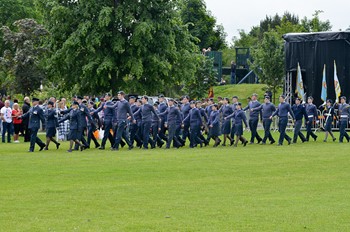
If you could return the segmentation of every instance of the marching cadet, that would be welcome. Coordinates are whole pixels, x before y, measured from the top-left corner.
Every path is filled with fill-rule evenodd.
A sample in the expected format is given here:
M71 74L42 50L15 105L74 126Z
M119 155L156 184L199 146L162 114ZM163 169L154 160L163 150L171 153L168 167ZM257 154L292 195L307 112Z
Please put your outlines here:
M207 125L208 119L208 118L205 112L205 110L202 106L202 102L201 101L197 101L196 103L196 107L197 107L202 117L202 123L201 127L203 127L204 129L199 131L199 139L203 141L206 147L209 143L205 138L203 135L202 131L204 131L205 128L206 123Z
M347 104L346 103L346 98L347 97L343 96L341 98L341 105L340 103L338 107L339 115L339 124L340 124L339 128L340 132L339 143L343 143L343 138L345 137L349 143L350 138L347 132L346 133L346 129L349 117L350 110L350 106Z
M115 112L113 108L107 107L113 105L113 103L111 100L111 95L110 93L106 93L104 98L105 102L100 105L98 109L97 109L93 112L90 113L93 115L98 115L99 112L103 110L103 115L104 113L103 120L103 124L104 134L102 140L101 145L99 148L100 150L104 150L106 144L108 138L111 144L111 148L114 144L114 140L112 135L110 132L112 128L113 130L113 122L114 114Z
M311 97L308 97L308 104L306 104L306 112L308 116L308 120L306 125L307 133L306 140L309 141L310 135L316 142L317 138L317 134L316 136L312 130L312 127L314 123L314 121L318 121L317 115L317 109L315 105L313 103L313 97L309 96Z
M78 129L81 134L80 139L81 142L84 146L84 148L88 148L89 147L86 140L84 136L84 133L87 129L87 125L91 123L92 123L92 118L88 109L83 103L83 97L79 96L77 97L77 101L79 104L79 119L80 121L78 125L79 125L79 127ZM78 144L76 142L75 149L76 150L80 149L79 148Z
M136 122L135 124L131 122L130 123L129 131L130 133L130 140L131 144L134 144L134 141L136 141L136 146L140 148L142 148L142 140L140 134L141 132L142 118L141 114L135 115L135 113L139 110L141 105L142 105L142 101L140 99L136 100L136 97L132 96L130 96L129 99L130 106L135 118Z
M159 103L158 108L159 113L162 113L166 111L168 107L165 98L163 94L159 95L159 100L158 98ZM167 140L167 136L165 135L166 129L164 126L166 121L166 116L162 116L160 117L161 121L161 131L159 133L159 137L166 142Z
M160 149L164 144L164 143L160 137L159 134L161 130L161 120L159 115L158 117L159 112L158 107L158 103L154 103L153 105L154 111L155 109L156 114L152 113L152 123L151 127L152 135L151 147L153 150L156 146L156 143Z
M233 96L232 98L232 102L231 107L233 111L233 114L236 110L236 107L238 103L238 98L237 96ZM233 140L234 140L235 134L235 124L234 117L231 118L231 123L232 125L230 135Z
M56 110L52 107L54 107L54 102L50 101L49 101L47 105L47 109L45 113L46 125L46 145L44 149L44 150L48 150L49 145L51 141L55 144L57 149L59 149L60 143L57 142L54 138L56 134L56 127L58 127L58 123Z
M171 144L173 141L173 147L178 148L182 145L176 136L176 132L178 127L177 124L178 120L182 121L182 117L179 109L174 104L174 100L169 98L168 103L168 107L166 111L160 114L160 116L166 115L167 121L165 122L165 126L168 130L168 136L166 145L166 149L170 149Z
M256 138L259 144L262 140L257 131L257 128L259 120L259 116L261 113L261 111L255 110L257 111L253 111L253 109L258 107L261 105L259 101L257 101L257 99L258 95L255 93L251 95L251 100L248 104L243 110L244 111L250 110L249 111L250 115L249 122L249 127L251 131L251 135L250 144L254 144L254 139Z
M183 121L183 126L186 122L190 124L190 148L194 148L199 144L201 148L203 146L203 142L199 137L200 132L200 128L202 124L202 117L200 112L198 108L196 108L196 103L195 101L191 101L190 104L191 109L188 115Z
M136 121L131 110L129 102L125 99L125 94L122 90L118 92L118 97L119 101L118 101L110 108L114 108L116 112L116 125L114 133L115 135L115 142L113 146L113 150L117 151L119 150L119 146L121 143L122 138L124 138L125 142L129 145L129 150L133 149L133 145L130 141L125 129L127 125L128 116L130 120L131 119L132 123L136 123ZM106 106L109 107L111 106Z
M271 120L276 114L279 118L279 131L280 135L279 139L278 146L282 146L283 145L283 141L285 138L288 142L288 145L292 144L291 143L291 139L286 133L286 129L288 122L288 114L289 112L292 117L294 121L295 119L295 117L291 108L290 104L286 103L285 100L285 96L283 95L282 94L279 98L279 100L280 104L279 104L277 109L270 117Z
M270 130L272 122L272 118L271 120L270 117L276 110L276 108L273 103L270 102L270 97L267 95L265 95L264 99L264 103L257 108L253 109L253 111L257 110L261 110L262 112L262 118L264 130L264 137L262 140L262 141L261 145L265 145L268 138L270 140L270 144L274 144L275 142L275 141L271 134Z
M114 147L116 139L117 134L116 132L118 128L118 109L117 104L119 100L118 98L113 98L112 101L113 105L106 106L107 108L111 108L114 109L114 116L112 122L113 126L112 133L110 133L113 141L113 146L109 149L112 150L116 150ZM126 132L126 130L128 125L126 122L126 125L124 128L124 133L123 131L122 138L125 138L129 138L129 136ZM123 148L126 144L123 139L121 139L120 142L120 146ZM127 122L130 121L131 116L125 121Z
M176 107L177 107L180 112L180 117L177 117L176 124L176 129L175 136L179 142L180 143L180 147L186 146L185 145L185 140L182 139L181 132L182 126L182 122L184 118L183 114L181 110L181 104L179 102L175 101L174 103Z
M211 98L209 98L207 104L206 108L205 106L205 111L207 115L208 120L209 120L212 110L212 105L214 104L214 100ZM206 139L209 144L210 138L209 129L208 127L207 135L207 139Z
M70 120L70 129L69 133L68 138L70 141L69 151L68 149L67 152L72 152L73 145L74 143L79 146L80 146L80 150L82 151L86 148L85 147L82 143L80 143L81 132L79 129L79 123L81 123L79 113L80 115L79 104L77 101L74 101L72 105L72 107L68 114L65 115L62 119L57 122L60 123L61 123L68 119Z
M326 101L325 112L324 110L325 122L325 128L324 126L325 132L325 137L324 142L327 142L328 134L330 134L334 143L335 139L336 140L332 132L332 125L333 119L335 115L334 107L333 107L332 103L333 103L331 99L329 99Z
M308 119L305 107L301 104L301 100L300 98L296 98L295 100L295 104L292 106L292 110L295 117L294 134L293 139L293 143L296 143L297 141L298 135L303 143L307 140L303 134L300 130L301 130L303 116L305 119L306 124L308 123Z
M235 131L236 138L235 142L234 147L237 147L238 143L238 141L242 141L244 147L248 142L243 136L243 123L244 123L246 128L248 128L247 120L246 117L245 113L242 109L242 107L241 103L238 102L236 105L236 111L232 114L225 118L228 119L234 116L235 123L235 127L234 131Z
M46 146L40 139L37 135L38 131L40 127L40 120L43 125L45 122L44 113L41 107L39 107L39 99L37 98L33 98L32 101L32 106L28 112L17 118L22 119L29 119L29 123L28 127L30 130L30 145L29 152L34 152L35 144L36 142L40 147L40 151L42 151Z
M153 140L150 140L150 130L152 126L152 117L153 119L152 112L155 118L156 117L159 122L160 120L160 119L155 110L153 106L148 103L148 98L147 96L143 96L141 100L143 105L140 108L135 114L136 115L141 114L142 118L142 126L141 126L143 145L143 149L148 149L148 143ZM152 144L151 144L152 147L156 145ZM160 123L159 126L160 128Z
M231 129L231 119L225 119L225 118L233 113L233 109L232 108L229 104L229 99L225 97L222 101L223 105L221 107L219 111L222 115L223 120L222 125L222 133L224 136L224 138L222 146L226 146L226 140L228 139L230 142L230 146L232 146L234 142L234 139L230 137Z
M182 102L181 111L183 115L183 118L186 118L188 116L189 112L191 109L189 102L189 96L183 96L182 98ZM184 125L183 129L182 140L186 142L187 137L188 138L190 139L190 135L189 130L190 126L189 122L186 122Z
M209 128L209 137L215 141L214 147L217 147L219 144L220 146L221 141L219 137L221 135L220 128L220 115L218 111L218 106L217 104L213 104L212 106L212 110L210 115L208 124Z
M89 101L88 106L88 108L91 114L92 113L92 119L91 123L88 124L88 130L87 143L90 148L91 141L92 139L95 145L95 148L99 148L100 146L99 142L97 140L94 135L95 130L96 131L99 124L99 119L98 114L95 114L93 112L95 111L94 107L94 103L93 101Z

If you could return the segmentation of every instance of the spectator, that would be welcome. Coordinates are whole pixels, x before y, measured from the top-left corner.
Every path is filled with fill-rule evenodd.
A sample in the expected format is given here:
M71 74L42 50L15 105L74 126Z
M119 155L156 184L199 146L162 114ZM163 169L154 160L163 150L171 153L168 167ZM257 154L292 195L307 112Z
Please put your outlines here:
M2 100L2 96L0 94L0 109L4 107L5 106ZM2 130L2 119L0 122L0 133Z
M11 143L11 137L13 124L12 126L12 110L10 106L10 101L8 100L5 101L5 106L1 108L1 118L3 126L2 135L2 142L5 143L5 135L7 131L7 142L10 143Z
M21 131L22 123L22 119L18 119L18 117L22 115L21 110L20 111L18 103L14 103L13 105L12 114L13 121L14 133L14 143L19 143L19 132Z
M7 96L7 100L9 100L10 104L10 106L8 107L12 108L14 103L15 102L11 101L11 96L9 96L11 95Z
M233 61L231 61L231 84L237 84L236 79L236 63Z

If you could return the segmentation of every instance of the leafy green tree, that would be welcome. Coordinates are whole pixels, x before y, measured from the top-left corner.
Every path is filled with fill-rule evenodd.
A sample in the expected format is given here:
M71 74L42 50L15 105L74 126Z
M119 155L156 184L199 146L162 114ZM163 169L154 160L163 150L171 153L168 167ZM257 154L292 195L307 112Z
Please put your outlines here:
M29 95L39 88L40 84L45 78L45 74L42 66L41 59L46 52L46 48L43 45L43 41L48 34L45 28L32 19L21 19L14 23L16 30L12 30L6 26L1 27L3 34L3 39L10 49L6 49L3 55L0 59L1 65L4 71L6 78L2 86L13 93L21 93L24 95Z
M234 37L233 39L233 43L235 47L248 48L255 47L259 40L258 33L259 35L259 28L257 27L253 27L250 33L246 33L244 30L240 30L239 33L239 37Z
M313 32L330 31L332 28L332 26L329 20L323 21L321 21L319 17L321 13L323 13L324 12L320 10L316 10L314 14L312 16L314 17L311 19L307 19L305 16L305 18L301 20L301 24L305 29L308 32Z
M252 49L252 55L254 63L250 65L254 68L253 69L258 76L262 83L266 84L269 90L273 92L274 100L275 103L275 96L278 90L283 86L284 70L284 44L280 37L278 33L274 31L265 32L263 39L256 49Z
M223 49L227 46L225 41L227 34L226 34L222 25L218 25L214 16L208 11L207 11L205 2L202 0L183 0L183 4L181 8L181 17L184 23L189 25L189 30L191 34L195 37L199 39L197 43L200 49L211 47L214 51Z
M207 96L209 90L211 86L217 85L216 78L217 73L215 69L213 69L213 64L214 60L208 57L200 55L198 55L197 58L198 63L198 67L195 69L197 70L194 76L186 82L185 91L189 95L191 99L199 99L203 97Z
M11 30L15 29L14 22L21 19L28 18L33 18L37 20L37 22L41 18L40 14L36 11L35 5L33 1L21 0L1 0L0 7L0 27L4 26L8 26ZM3 35L1 31L0 32L0 54L3 54L4 50L9 48L5 46L5 44L3 40Z
M303 26L299 24L295 24L288 20L284 18L283 18L280 24L281 25L277 25L275 31L280 35L281 39L283 35L292 32L306 32L306 30Z
M120 1L102 0L97 2L93 0L76 1L37 0L40 8L43 13L46 24L50 31L51 35L49 44L52 52L48 69L53 82L66 89L71 89L75 86L81 93L99 93L110 90L116 91L122 89L132 92L155 94L173 86L182 84L186 79L190 79L194 74L197 61L194 59L197 48L194 43L194 39L190 34L187 27L183 25L178 11L179 7L177 1L151 0L138 0Z

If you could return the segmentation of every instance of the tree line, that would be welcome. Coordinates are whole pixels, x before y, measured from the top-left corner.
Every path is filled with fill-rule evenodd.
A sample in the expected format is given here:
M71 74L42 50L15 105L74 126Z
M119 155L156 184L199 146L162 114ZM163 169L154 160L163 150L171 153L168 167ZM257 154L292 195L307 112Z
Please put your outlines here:
M212 61L200 54L200 47L211 47L216 50L221 49L226 46L223 28L217 24L215 19L207 9L202 0L185 0L179 1L165 0L103 0L99 1L89 0L74 1L68 0L61 1L55 0L36 0L30 3L24 0L3 0L0 6L0 18L2 27L0 44L1 64L0 74L2 88L13 93L20 93L24 95L33 94L42 85L55 92L67 92L95 94L122 89L130 93L149 94L156 94L162 92L170 95L181 92L189 92L194 99L204 96L208 88L215 83L215 73L211 71ZM204 72L206 81L202 81Z
M99 1L89 0L74 1L70 0L3 0L0 6L0 83L3 91L25 95L35 94L42 84L50 94L57 96L70 93L95 95L110 91L114 92L122 89L130 93L146 94L150 95L164 93L169 96L175 96L184 93L189 93L191 98L200 98L206 96L208 88L216 83L213 61L200 54L201 49L210 47L215 51L223 51L224 61L232 60L234 55L234 46L252 48L252 57L251 66L259 76L261 81L274 90L279 87L284 74L284 62L282 34L289 32L311 32L328 30L332 27L329 21L322 22L319 18L321 11L316 11L311 19L304 18L300 20L297 16L287 12L283 15L267 16L256 26L252 27L251 32L239 31L239 38L233 38L233 46L228 46L223 26L218 24L215 18L207 9L204 0L103 0Z

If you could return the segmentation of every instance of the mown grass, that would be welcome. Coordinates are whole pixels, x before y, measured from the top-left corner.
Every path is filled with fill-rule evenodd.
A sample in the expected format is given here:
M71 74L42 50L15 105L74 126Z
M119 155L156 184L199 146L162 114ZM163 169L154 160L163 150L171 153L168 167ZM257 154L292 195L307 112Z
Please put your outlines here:
M323 134L319 133L319 141L280 147L273 145L250 145L236 148L228 147L193 149L188 148L167 150L159 149L146 151L137 149L130 151L123 149L118 152L104 151L93 149L81 152L66 153L69 144L64 143L61 150L51 149L47 151L27 153L29 144L1 144L0 157L0 231L7 231L348 231L350 227L350 174L349 143L322 143ZM273 133L275 139L279 134Z
M247 104L247 99L249 96L250 98L253 93L257 93L258 95L258 100L263 103L264 92L265 94L264 88L266 88L266 85L262 84L241 84L239 85L232 85L214 86L214 97L215 99L220 96L221 97L227 97L231 99L234 96L238 96L243 105ZM276 102L274 103L278 104L278 96L282 94L282 90L281 88L276 95Z

